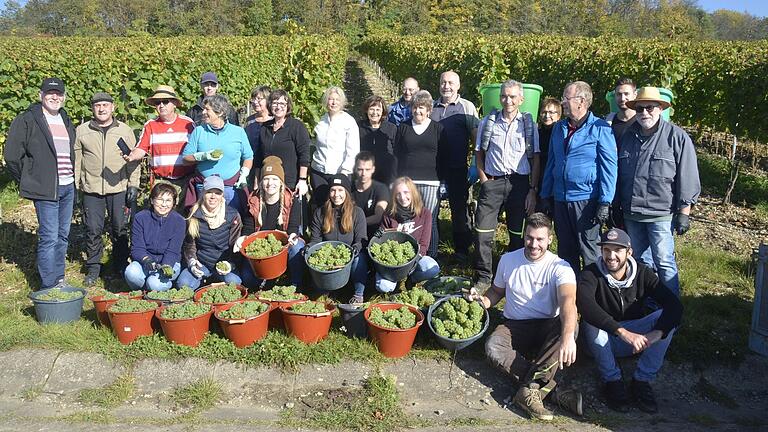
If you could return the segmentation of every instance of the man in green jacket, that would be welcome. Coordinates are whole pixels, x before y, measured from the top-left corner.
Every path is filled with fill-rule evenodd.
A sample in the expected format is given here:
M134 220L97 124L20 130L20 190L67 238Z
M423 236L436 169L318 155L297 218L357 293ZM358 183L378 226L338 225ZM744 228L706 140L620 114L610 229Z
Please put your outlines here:
M112 265L115 275L122 275L125 269L129 252L128 241L128 220L130 209L134 207L138 193L140 170L138 162L126 162L122 156L125 149L129 151L137 145L134 132L128 125L114 118L114 100L109 94L100 92L93 95L92 102L93 117L91 121L84 123L77 128L74 148L75 158L75 182L83 193L83 203L84 219L87 231L86 248L87 258L86 262L87 274L84 282L84 286L92 286L99 277L103 252L102 236L104 232L105 210L111 222L109 230L112 241Z

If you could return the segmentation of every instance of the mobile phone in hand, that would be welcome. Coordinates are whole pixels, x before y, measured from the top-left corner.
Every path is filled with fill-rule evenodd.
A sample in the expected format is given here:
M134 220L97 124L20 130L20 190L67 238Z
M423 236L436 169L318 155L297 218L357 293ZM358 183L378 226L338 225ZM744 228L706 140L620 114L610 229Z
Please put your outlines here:
M128 156L131 152L130 148L122 137L117 141L117 145L124 156Z

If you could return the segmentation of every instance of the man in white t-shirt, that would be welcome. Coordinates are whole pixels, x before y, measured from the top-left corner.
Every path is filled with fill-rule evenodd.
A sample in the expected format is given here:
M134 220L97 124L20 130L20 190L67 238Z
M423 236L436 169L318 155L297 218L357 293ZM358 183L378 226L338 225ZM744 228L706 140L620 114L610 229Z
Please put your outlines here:
M486 342L485 351L492 364L511 376L521 385L514 397L514 402L532 417L541 420L553 420L553 415L542 402L556 386L555 376L559 370L574 363L576 358L577 315L576 306L576 281L574 272L567 262L548 250L552 240L552 221L542 213L535 213L526 219L524 234L524 248L504 254L501 258L491 288L482 296L473 288L470 292L468 299L480 301L486 310L498 303L502 298L506 299L503 314L506 321L495 329ZM582 415L582 395L574 390L559 390L553 398L558 404L578 415Z

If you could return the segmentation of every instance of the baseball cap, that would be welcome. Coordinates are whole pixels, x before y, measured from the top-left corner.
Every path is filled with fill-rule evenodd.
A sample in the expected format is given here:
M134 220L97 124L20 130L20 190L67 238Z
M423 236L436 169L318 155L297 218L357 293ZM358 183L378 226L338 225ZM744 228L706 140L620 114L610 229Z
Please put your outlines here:
M217 75L213 72L208 71L202 74L200 82L202 84L206 82L212 82L216 84L219 84L217 77Z
M56 90L62 93L66 92L65 91L65 87L64 83L59 77L54 77L44 78L41 84L40 91L44 93L49 91Z
M216 175L212 175L204 179L203 187L203 191L207 191L213 189L217 189L224 192L224 184L223 180L220 176Z
M600 246L605 245L614 245L626 248L631 248L631 243L629 235L624 231L620 229L616 228L612 228L601 235L601 240L596 244Z

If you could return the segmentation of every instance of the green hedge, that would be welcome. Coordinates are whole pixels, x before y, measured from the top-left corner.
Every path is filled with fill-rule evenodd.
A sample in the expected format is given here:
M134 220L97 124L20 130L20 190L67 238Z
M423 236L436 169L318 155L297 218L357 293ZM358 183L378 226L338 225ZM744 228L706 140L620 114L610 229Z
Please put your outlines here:
M15 116L39 99L39 85L44 77L56 75L63 79L67 88L66 110L77 123L90 117L90 98L95 91L106 91L116 98L117 116L137 128L153 115L155 110L142 102L158 84L167 84L175 88L184 104L183 112L192 105L200 93L199 78L204 71L212 70L217 73L222 84L221 92L229 97L235 106L245 106L254 86L262 84L285 88L294 99L294 113L311 127L319 117L322 92L328 85L340 85L348 52L347 42L342 37L324 36L297 36L285 37L272 36L268 37L166 38L0 38L0 151L5 141L9 126Z
M580 79L590 83L595 93L594 110L600 114L608 113L608 105L604 98L605 92L611 90L616 79L621 76L629 76L642 85L653 85L670 88L676 96L673 121L686 125L703 125L768 142L768 123L764 112L768 94L768 41L750 42L682 42L653 39L585 38L542 36L515 37L489 36L447 37L410 36L406 37L374 36L364 39L357 50L375 60L397 81L413 74L423 87L433 92L437 88L440 72L453 68L462 78L463 96L479 102L478 88L481 83L498 82L511 78L543 86L547 95L560 96L567 81Z

